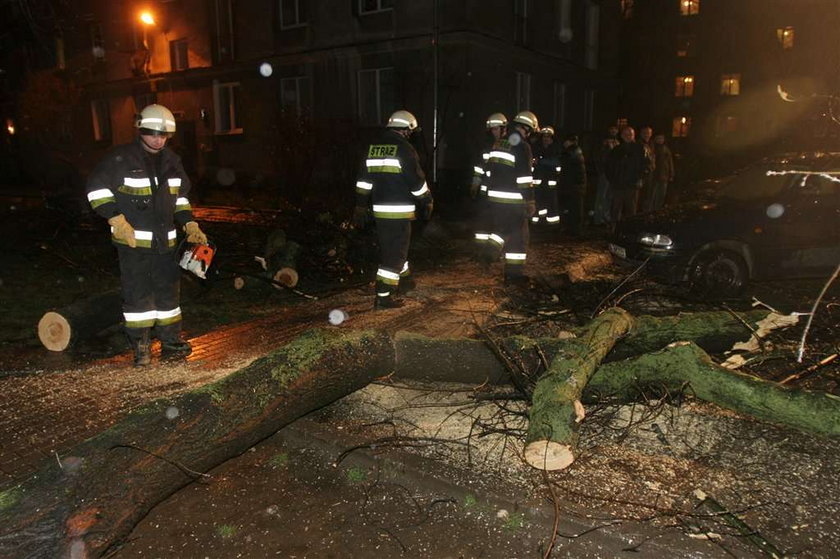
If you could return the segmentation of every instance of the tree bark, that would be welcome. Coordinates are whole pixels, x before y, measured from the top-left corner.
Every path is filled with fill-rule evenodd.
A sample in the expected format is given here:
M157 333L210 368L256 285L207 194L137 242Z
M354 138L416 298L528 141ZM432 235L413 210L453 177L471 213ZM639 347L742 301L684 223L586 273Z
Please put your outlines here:
M60 309L49 311L43 315L38 324L37 328L39 340L48 349L52 351L62 351L81 340L89 338L101 331L122 321L122 298L119 290L114 290L79 301Z
M312 330L286 346L215 383L169 400L159 400L135 411L108 430L76 447L69 456L61 457L62 468L52 459L44 468L25 483L0 493L0 557L29 558L98 557L131 531L134 525L156 504L222 462L241 453L294 420L368 384L373 379L394 370L394 349L389 335L377 332L350 331L333 334Z
M794 389L744 373L727 369L715 364L706 353L694 343L684 342L671 345L657 352L650 353L625 361L603 364L592 377L586 389L587 401L602 401L612 399L624 402L638 401L641 395L676 393L681 391L728 409L766 421L821 435L840 436L840 397L827 393Z
M625 310L614 308L603 313L593 320L581 336L569 340L554 357L549 368L537 381L529 414L529 426L525 441L524 457L527 463L536 468L547 470L556 470L566 468L574 461L578 435L577 427L584 414L580 397L590 378L620 337L626 334L633 326L633 319Z

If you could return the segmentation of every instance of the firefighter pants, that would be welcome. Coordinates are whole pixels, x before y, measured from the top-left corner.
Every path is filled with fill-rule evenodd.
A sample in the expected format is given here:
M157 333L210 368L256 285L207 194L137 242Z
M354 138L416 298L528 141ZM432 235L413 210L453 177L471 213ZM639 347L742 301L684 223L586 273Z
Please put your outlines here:
M493 219L493 232L490 239L503 251L505 263L504 273L506 278L516 278L524 275L524 268L529 240L529 231L527 211L527 206L520 204L511 204L491 202Z
M174 253L159 253L118 246L123 308L126 331L130 340L136 342L153 329L156 337L162 341L173 342L180 340L181 322L181 311L179 305L180 269L175 259Z
M486 193L480 192L474 200L475 208L474 223L475 231L474 236L477 246L477 251L476 255L479 260L485 259L490 242L490 233L493 227L491 208L492 204L488 200Z
M388 297L396 293L401 278L407 277L410 273L407 260L411 235L411 219L390 219L376 218L376 224L380 256L380 262L376 277L376 290L377 296Z

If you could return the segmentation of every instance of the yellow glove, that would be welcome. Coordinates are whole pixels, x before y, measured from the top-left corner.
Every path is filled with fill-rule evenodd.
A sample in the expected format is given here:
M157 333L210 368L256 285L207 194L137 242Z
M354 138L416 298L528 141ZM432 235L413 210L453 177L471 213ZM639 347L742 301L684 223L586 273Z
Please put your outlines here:
M124 242L132 248L136 248L137 244L134 228L129 224L123 214L120 214L109 219L108 222L112 229L112 234L115 240Z
M187 242L195 244L207 244L207 237L205 233L201 231L196 221L191 221L185 224L184 229L186 233L186 238Z

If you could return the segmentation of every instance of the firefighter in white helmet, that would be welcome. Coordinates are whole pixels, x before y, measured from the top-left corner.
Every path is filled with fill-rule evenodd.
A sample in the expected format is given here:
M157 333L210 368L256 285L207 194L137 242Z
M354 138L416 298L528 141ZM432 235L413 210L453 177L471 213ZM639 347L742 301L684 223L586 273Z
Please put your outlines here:
M499 250L503 251L505 264L504 271L505 285L528 285L528 279L524 272L529 236L528 221L536 212L532 182L532 154L528 138L539 126L537 117L531 111L522 111L517 114L510 125L507 137L497 140L490 152L487 165L488 200L493 218L493 229L490 235L490 242Z
M539 138L533 145L534 168L534 178L535 198L537 206L537 213L530 219L534 225L543 222L556 228L560 223L560 211L558 203L558 189L560 169L560 147L555 138L555 132L552 126L545 126L539 130Z
M496 112L487 117L485 124L485 134L481 148L481 156L474 163L472 181L470 187L470 196L475 202L475 214L474 218L475 230L474 237L477 245L475 256L477 260L483 264L488 264L493 258L494 250L489 246L490 240L490 233L492 226L492 216L490 212L490 206L487 200L486 168L493 145L499 140L505 136L508 123L507 117L502 113Z
M432 195L427 185L417 152L409 142L409 138L418 128L417 119L409 111L399 110L391 115L384 131L375 141L368 145L356 185L356 207L353 220L356 227L362 227L371 202L379 240L380 260L376 276L376 294L374 308L379 309L399 308L404 303L396 297L398 291L404 293L413 286L408 258L412 222L418 216L425 220L430 219L433 207Z
M180 270L175 255L179 227L185 232L187 242L206 245L207 239L193 218L189 199L190 181L177 154L166 147L166 143L176 130L175 118L165 106L154 104L144 108L134 122L139 134L134 142L114 147L95 168L87 180L87 198L93 209L109 222L112 241L118 252L126 334L134 351L134 365L147 366L151 360L151 337L153 332L161 342L162 356L190 354L190 344L181 339L181 310L179 304Z

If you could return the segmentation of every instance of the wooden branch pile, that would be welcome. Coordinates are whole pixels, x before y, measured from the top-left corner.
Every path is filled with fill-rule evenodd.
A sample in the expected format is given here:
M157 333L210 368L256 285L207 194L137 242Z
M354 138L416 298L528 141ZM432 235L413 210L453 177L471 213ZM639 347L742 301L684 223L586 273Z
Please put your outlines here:
M715 365L703 348L744 338L745 328L767 314L759 312L737 319L727 313L685 316L679 321L632 316L617 308L601 315L572 339L507 338L492 347L481 340L429 338L402 333L393 336L379 331L314 330L218 382L170 399L155 401L135 411L107 431L77 446L68 455L45 462L43 469L24 483L0 492L0 557L99 557L119 543L152 507L217 465L242 452L298 418L370 383L373 379L392 373L395 377L468 382L506 382L510 368L498 358L501 350L506 360L531 368L544 361L549 365L535 385L525 452L530 464L543 469L566 468L575 458L578 422L584 417L583 404L605 400L634 402L641 392L654 388L663 392L688 390L694 396L755 417L826 436L840 436L840 397L789 388ZM607 362L612 355L629 355L633 358Z

